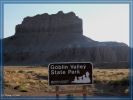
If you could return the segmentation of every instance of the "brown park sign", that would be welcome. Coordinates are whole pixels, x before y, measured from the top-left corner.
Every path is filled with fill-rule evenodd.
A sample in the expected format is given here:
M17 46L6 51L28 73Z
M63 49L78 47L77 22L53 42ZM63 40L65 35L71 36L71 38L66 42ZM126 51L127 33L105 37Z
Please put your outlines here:
M93 68L92 63L88 62L66 62L68 63L62 62L64 63L53 63L49 64L48 69L49 69L48 78L49 85L79 85L92 84L92 70Z

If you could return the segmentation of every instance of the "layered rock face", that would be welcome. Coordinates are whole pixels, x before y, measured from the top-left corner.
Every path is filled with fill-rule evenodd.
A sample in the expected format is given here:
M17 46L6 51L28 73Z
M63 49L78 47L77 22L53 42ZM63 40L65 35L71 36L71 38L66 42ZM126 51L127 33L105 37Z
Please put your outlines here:
M23 20L22 24L16 26L16 33L20 34L18 35L25 33L32 33L32 34L36 32L38 33L45 32L45 33L47 32L50 33L51 31L53 36L55 34L52 32L68 32L68 34L81 34L82 32L82 20L77 17L76 15L75 17L75 13L72 12L65 14L61 11L56 14L50 15L49 15L46 13L42 15L37 15L31 18L32 17L27 17Z
M129 61L129 48L126 44L122 43L114 42L101 42L95 41L87 37L83 36L82 23L82 19L81 19L72 12L65 14L61 11L56 14L49 15L46 13L41 15L37 15L33 17L28 17L24 18L23 22L20 24L16 26L16 31L15 35L10 37L3 40L4 42L4 65L43 65L54 62L69 62L76 61L74 62L82 61L87 62L91 61L92 62L98 66L105 63L111 63L111 64L115 63L123 64L127 65Z

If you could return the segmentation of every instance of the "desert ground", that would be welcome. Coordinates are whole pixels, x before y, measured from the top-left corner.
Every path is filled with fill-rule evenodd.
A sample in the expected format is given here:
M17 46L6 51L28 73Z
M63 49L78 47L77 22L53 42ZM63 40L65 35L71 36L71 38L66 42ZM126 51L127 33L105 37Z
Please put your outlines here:
M55 96L56 94L55 90L55 86L49 86L48 83L48 69L47 67L35 66L37 67L25 66L20 67L12 66L5 66L4 69L4 95L7 96ZM87 92L87 96L128 96L129 94L129 69L102 69L94 68L93 73L93 83L92 85L88 85L86 86ZM59 94L62 96L70 96L68 95L75 96L82 96L82 86L80 85L75 85L77 86L72 85L70 86L60 86L59 89L60 93L62 93L64 94ZM69 91L64 93L63 93L63 91ZM79 93L77 92L78 90L79 92ZM73 92L70 92L71 91Z

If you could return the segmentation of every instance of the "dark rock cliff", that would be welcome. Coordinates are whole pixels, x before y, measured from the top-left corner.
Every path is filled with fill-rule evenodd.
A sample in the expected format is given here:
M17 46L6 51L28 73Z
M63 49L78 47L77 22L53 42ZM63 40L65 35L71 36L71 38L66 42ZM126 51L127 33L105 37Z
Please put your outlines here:
M114 42L101 42L95 41L87 37L83 36L82 23L82 19L81 19L72 12L65 14L61 11L56 14L49 15L45 13L41 15L37 15L32 17L26 17L22 22L22 23L16 26L16 31L15 35L7 38L3 39L4 43L4 65L43 65L47 64L51 62L64 62L73 61L77 62L78 61L84 61L86 62L90 61L99 66L104 63L112 63L110 64L117 63L127 65L128 65L129 59L129 48L126 44L122 43Z

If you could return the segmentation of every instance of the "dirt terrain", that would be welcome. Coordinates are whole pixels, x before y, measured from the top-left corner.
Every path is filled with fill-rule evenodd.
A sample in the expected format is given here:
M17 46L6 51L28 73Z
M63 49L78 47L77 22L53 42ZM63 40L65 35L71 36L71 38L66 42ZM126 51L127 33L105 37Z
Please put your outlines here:
M19 67L5 66L4 69L4 95L7 96L55 96L55 86L49 86L48 83L48 70L46 67L36 66L37 67L25 66ZM128 96L129 94L129 69L95 69L94 67L93 74L93 84L91 85L86 86L87 90L87 95L90 96ZM78 85L76 86L60 86L59 89L63 94L59 94L61 95L68 96L68 95L75 96L82 96L82 91L82 86ZM64 91L68 91L69 92L64 93L62 92ZM75 92L76 93L72 93L74 90ZM80 92L81 92L81 93L77 93Z

